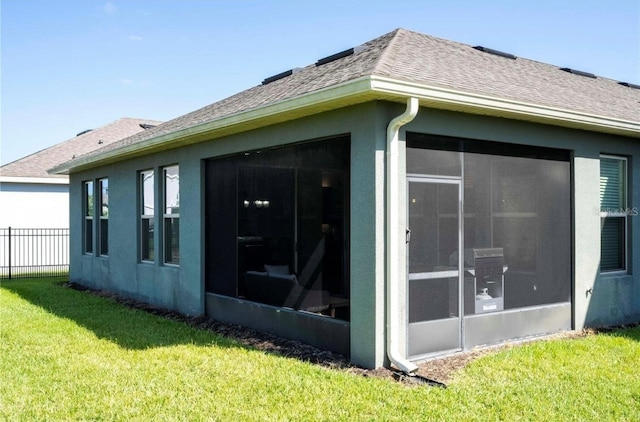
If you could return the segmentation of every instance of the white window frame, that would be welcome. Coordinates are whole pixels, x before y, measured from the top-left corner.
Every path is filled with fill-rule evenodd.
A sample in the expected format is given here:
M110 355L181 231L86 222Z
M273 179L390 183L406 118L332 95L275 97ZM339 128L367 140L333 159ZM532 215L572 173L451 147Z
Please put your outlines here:
M624 236L624 241L621 246L625 249L622 253L623 263L623 268L619 269L605 270L600 270L600 274L624 274L628 273L629 251L629 224L628 219L630 211L628 202L629 200L629 180L628 159L623 156L603 154L600 154L600 163L602 159L608 159L617 160L624 163L623 173L620 177L624 184L623 199L620 209L602 209L602 204L600 204L600 208L601 228L605 218L622 218L624 222L623 226ZM601 247L603 246L601 240Z

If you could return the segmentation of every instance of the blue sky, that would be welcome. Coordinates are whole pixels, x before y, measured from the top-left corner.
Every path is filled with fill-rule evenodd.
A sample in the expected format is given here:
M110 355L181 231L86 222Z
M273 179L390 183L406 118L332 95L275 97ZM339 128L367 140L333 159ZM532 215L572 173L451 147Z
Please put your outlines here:
M621 81L640 84L640 0L389 0L343 1L263 0L1 0L1 116L0 163L6 163L70 138L80 131L100 126L122 117L133 117L168 120L261 83L263 79L291 68L304 66L333 53L355 46L400 27L472 45L481 45L539 61L586 71Z

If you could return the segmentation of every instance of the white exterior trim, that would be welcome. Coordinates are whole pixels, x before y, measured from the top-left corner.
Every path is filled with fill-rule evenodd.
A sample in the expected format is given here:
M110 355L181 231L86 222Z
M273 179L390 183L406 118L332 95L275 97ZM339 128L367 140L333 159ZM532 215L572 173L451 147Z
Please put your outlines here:
M588 113L506 99L461 91L447 88L434 87L383 77L371 76L372 90L402 96L415 96L421 99L421 104L439 108L438 104L446 104L457 110L477 112L482 110L484 114L509 117L519 116L519 120L524 120L553 122L558 125L572 127L576 127L640 138L640 121L630 121L601 116Z
M69 183L68 177L61 178L28 177L2 176L0 176L0 183L14 183L37 184L47 184L68 185Z
M191 144L294 119L338 108L374 100L384 100L405 103L408 97L418 97L421 106L516 119L640 138L640 121L629 121L577 111L540 105L410 82L380 76L368 75L349 81L261 107L225 116L212 121L169 133L94 155L81 157L53 168L49 172L55 174L67 174L152 151L163 150L179 141L181 145Z
M369 77L362 77L351 81L258 108L240 112L219 118L215 120L166 134L91 156L77 158L72 162L64 163L49 170L52 174L69 174L73 170L82 170L104 162L115 161L124 156L136 155L144 151L156 148L161 149L164 144L181 139L183 145L200 141L197 136L208 135L207 139L228 135L329 110L336 108L336 101L341 106L356 104L368 100L359 97L363 94L372 92ZM373 95L368 99L375 99Z

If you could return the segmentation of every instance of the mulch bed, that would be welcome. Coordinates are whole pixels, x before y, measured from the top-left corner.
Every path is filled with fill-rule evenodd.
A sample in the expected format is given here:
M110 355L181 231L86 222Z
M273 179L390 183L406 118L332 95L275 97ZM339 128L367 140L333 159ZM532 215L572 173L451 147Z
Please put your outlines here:
M109 299L128 307L138 309L159 316L178 321L199 329L207 330L225 337L233 338L243 345L263 351L316 364L328 368L341 370L367 377L374 377L395 380L407 385L429 385L445 387L455 373L477 358L520 344L522 341L491 347L475 349L429 360L418 364L417 377L411 377L386 368L379 368L374 370L361 368L351 364L346 356L314 347L298 341L286 339L238 325L217 321L205 316L191 317L119 295L108 291L91 289L76 283L63 282L59 285ZM609 327L597 330L589 329L577 332L565 332L543 338L573 338L582 337L599 332L609 332L621 327Z

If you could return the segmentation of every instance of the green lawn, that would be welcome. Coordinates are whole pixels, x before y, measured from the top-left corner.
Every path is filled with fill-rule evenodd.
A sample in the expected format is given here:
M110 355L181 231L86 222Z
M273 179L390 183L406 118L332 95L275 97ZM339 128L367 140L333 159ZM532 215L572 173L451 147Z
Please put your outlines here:
M322 420L613 420L640 421L640 327L576 339L537 342L513 348L479 359L457 374L447 389L428 387L408 387L388 380L363 377L249 349L231 340L138 310L126 308L107 299L62 287L51 281L18 280L3 283L0 294L0 420L186 420L261 420L317 421Z

